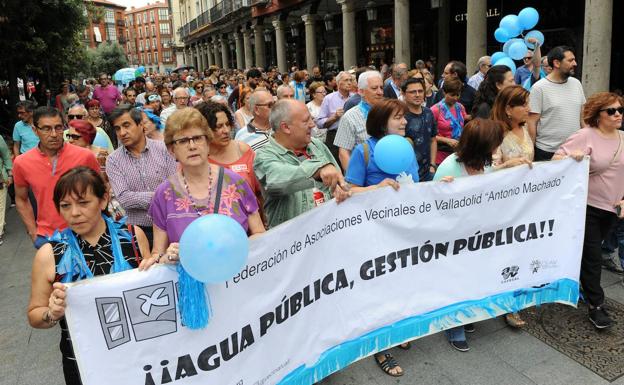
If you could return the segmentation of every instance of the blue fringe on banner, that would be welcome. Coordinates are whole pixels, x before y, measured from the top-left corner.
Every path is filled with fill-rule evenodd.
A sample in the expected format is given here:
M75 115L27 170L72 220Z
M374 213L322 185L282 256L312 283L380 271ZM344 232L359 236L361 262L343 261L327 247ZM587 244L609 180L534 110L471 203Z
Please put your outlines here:
M180 316L183 325L191 329L201 329L207 326L210 317L209 306L209 296L205 289L204 283L196 280L189 275L184 269L180 263L177 267L178 274L179 296L178 300Z

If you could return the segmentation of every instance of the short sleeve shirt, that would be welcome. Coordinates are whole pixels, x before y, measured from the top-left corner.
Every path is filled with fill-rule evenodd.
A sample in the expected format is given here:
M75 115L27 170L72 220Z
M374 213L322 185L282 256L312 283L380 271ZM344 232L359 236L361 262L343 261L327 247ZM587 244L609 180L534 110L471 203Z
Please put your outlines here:
M13 132L12 138L14 142L20 142L20 154L22 154L37 146L39 142L39 138L37 136L34 132L32 126L20 120L15 124Z
M405 136L409 138L413 141L419 168L420 179L424 180L429 171L431 160L431 141L438 135L437 126L432 111L426 107L422 107L422 114L415 114L411 112L406 113L405 117L407 121Z
M360 108L356 106L356 107L346 112L340 120L337 133L334 142L335 146L351 151L356 145L365 141L368 137L366 130L366 120L363 113Z
M378 184L387 178L395 180L398 175L388 174L379 168L375 161L374 150L378 140L372 137L366 140L368 147L368 162L366 161L365 150L363 144L357 145L354 150L350 159L345 179L349 183L354 184L358 186L365 187ZM419 182L419 177L418 175L419 167L415 160L405 174L411 175L414 182Z

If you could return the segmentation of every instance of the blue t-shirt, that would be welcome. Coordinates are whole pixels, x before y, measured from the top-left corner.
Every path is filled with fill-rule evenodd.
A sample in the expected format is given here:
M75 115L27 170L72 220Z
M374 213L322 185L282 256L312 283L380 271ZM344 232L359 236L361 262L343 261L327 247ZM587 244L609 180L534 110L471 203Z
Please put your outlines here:
M362 144L357 145L354 149L351 155L345 179L347 182L358 186L365 187L378 184L387 178L396 179L397 175L388 174L381 170L376 164L374 160L374 149L378 140L372 137L367 140L369 151L369 155L368 164L366 164L364 153L364 148ZM415 160L406 172L411 175L414 182L419 182L418 165Z
M39 144L39 140L38 136L34 133L33 128L28 124L20 120L15 124L12 137L14 142L20 141L20 153L22 154L37 146Z
M419 171L419 178L422 182L431 180L430 170L431 160L431 142L437 136L437 125L431 109L422 106L422 113L418 115L410 112L405 113L405 117L407 121L405 136L413 140Z
M521 85L526 81L526 79L530 77L532 72L524 65L517 69L515 74L514 77L516 84Z

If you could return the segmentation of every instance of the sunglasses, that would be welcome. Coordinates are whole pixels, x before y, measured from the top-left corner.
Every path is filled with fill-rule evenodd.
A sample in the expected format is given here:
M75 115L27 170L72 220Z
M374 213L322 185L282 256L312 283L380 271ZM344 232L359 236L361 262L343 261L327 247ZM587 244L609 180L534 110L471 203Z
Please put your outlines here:
M70 120L79 119L83 119L84 117L84 115L76 115L68 114L68 119Z
M78 140L83 136L76 134L67 134L67 138L73 140Z
M613 116L617 111L620 115L624 115L624 107L619 107L617 108L607 108L599 110L601 111L605 111L609 116Z

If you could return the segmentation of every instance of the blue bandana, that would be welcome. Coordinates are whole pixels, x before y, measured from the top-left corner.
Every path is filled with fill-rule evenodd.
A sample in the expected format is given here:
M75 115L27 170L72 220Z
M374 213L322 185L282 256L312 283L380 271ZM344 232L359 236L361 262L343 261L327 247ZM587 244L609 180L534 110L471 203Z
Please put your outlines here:
M439 104L440 109L444 114L445 120L449 121L452 131L452 139L459 139L463 128L464 119L461 113L461 109L458 103L455 103L455 111L457 118L451 113L445 101L443 99Z
M371 108L370 104L369 104L362 99L358 105L359 110L360 109L364 116L365 121L366 120L371 109Z

